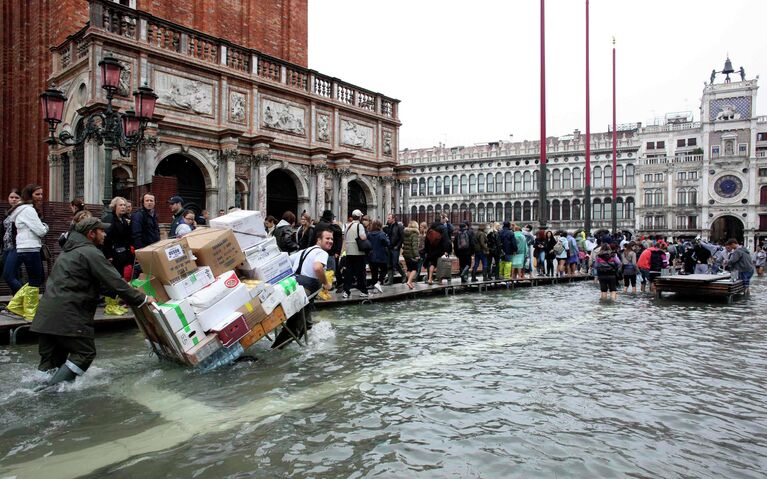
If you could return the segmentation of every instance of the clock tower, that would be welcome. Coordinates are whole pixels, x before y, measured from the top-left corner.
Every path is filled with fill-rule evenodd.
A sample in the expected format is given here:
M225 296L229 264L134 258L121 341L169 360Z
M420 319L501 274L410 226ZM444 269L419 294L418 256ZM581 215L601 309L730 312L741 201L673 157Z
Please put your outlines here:
M734 69L728 57L722 72L712 71L710 83L706 83L701 101L701 116L703 159L702 184L702 230L708 230L711 241L720 242L734 238L751 248L758 219L756 210L759 200L756 153L757 117L754 113L758 78L747 80L744 68Z

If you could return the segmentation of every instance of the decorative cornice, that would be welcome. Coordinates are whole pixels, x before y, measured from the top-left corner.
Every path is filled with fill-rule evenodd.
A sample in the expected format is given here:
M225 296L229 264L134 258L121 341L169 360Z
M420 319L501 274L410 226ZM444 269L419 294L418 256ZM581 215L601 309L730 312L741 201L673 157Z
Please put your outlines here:
M239 155L237 148L231 148L227 149L219 151L219 161L221 162L236 161Z
M140 146L142 146L149 149L156 150L159 142L159 137L156 135L145 135L140 142Z

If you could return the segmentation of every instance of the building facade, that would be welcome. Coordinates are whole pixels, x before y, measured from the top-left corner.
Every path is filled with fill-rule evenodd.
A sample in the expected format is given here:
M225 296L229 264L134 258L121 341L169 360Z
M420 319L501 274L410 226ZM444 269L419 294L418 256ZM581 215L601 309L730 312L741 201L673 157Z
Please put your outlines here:
M755 115L757 79L746 79L744 72L739 80L714 76L703 90L699 122L689 114L669 114L660 124L644 126L636 124L619 127L617 151L617 228L634 234L669 237L700 236L718 242L734 236L752 248L767 236L767 117ZM469 219L474 222L509 221L536 223L538 213L538 174L539 141L489 143L468 147L407 149L400 152L400 160L412 174L406 212L422 220L431 221L435 214L447 211L456 219ZM584 226L584 199L585 137L576 130L573 134L547 138L549 227L573 230ZM612 221L612 138L610 132L591 134L592 230L610 228Z
M89 23L54 49L51 81L69 97L61 127L76 135L87 113L102 108L106 102L97 64L108 53L117 58L124 68L115 102L120 109L130 108L132 91L147 83L159 96L154 122L149 124L146 141L128 157L114 159L112 166L113 192L128 195L151 189L161 198L177 193L199 207L215 211L233 206L255 209L277 216L289 209L298 214L305 211L316 217L327 207L341 217L357 207L378 215L397 207L399 184L404 174L398 166L398 101L247 47L185 27L140 10L105 0L90 0ZM49 151L50 199L63 200L82 196L88 204L101 202L105 164L103 147L92 141L80 147L56 147Z

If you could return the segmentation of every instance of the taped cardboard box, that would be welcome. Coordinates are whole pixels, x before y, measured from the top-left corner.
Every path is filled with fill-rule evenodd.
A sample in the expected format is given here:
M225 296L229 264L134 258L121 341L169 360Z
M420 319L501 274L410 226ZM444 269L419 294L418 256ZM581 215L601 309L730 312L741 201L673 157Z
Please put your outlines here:
M154 351L167 359L178 361L183 360L182 351L177 347L176 342L173 338L173 332L169 331L168 327L160 315L158 310L151 304L146 304L141 307L132 307L136 323L144 335L154 346L160 348Z
M262 263L255 265L253 269L248 270L243 267L239 268L242 274L250 279L256 279L268 283L275 284L281 280L293 274L292 265L288 253L281 252L276 256Z
M287 317L290 317L300 311L308 302L307 296L303 287L299 285L294 277L288 277L275 284L271 294L266 291L262 292L259 298L264 311L268 314L272 313L277 306L281 305Z
M163 303L168 301L171 299L160 281L154 276L149 277L143 273L140 277L131 281L130 283L134 288L138 289L148 295L154 297L158 303Z
M203 329L207 331L216 326L221 320L241 307L251 299L246 287L242 284L238 284L229 294L205 310L195 310L197 318Z
M246 279L241 282L245 284L249 291L251 298L258 298L265 290L269 295L273 291L274 285L257 280Z
M189 301L192 307L197 311L207 309L229 294L235 288L241 284L239 279L233 271L229 271L217 277L211 284L210 284L189 297Z
M232 271L241 265L245 257L231 230L225 229L199 228L184 236L196 258L197 266L210 266L213 276L217 277L228 271Z
M211 329L211 333L216 333L219 339L225 347L229 347L236 342L249 333L250 329L241 313L235 311L218 324Z
M164 290L171 299L176 300L186 299L193 294L212 283L215 279L211 267L204 266L199 268L191 274L169 285L164 285Z
M162 284L171 284L192 273L197 269L191 250L186 238L178 238L174 239L162 240L136 251L136 258L141 266L143 272L150 276L155 276Z
M210 224L211 228L224 229L232 230L241 250L250 248L264 240L267 235L264 225L264 217L259 211L245 210L238 210L210 220Z
M187 363L193 366L197 365L204 361L214 353L224 347L215 334L208 334L205 338L192 348L185 353L184 357Z
M248 270L252 270L258 265L267 261L279 255L281 252L274 237L270 237L265 240L244 251L246 258L241 269Z
M196 320L196 315L188 299L184 299L179 301L173 300L163 303L158 303L156 306L161 315L168 327L169 331L175 333L182 329L187 327Z
M256 298L252 298L252 299L236 310L244 317L249 328L253 328L264 319L266 318L267 314L261 305L260 299Z
M193 321L187 326L178 331L174 334L174 338L178 346L183 353L187 352L200 343L206 336L206 335L198 321Z

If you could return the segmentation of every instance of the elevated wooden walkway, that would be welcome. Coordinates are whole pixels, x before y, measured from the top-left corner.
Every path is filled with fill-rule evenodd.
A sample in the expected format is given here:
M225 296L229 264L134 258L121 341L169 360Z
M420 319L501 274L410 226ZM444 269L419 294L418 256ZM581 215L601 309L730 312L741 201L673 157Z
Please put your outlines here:
M460 278L454 276L451 281L444 280L440 283L429 285L422 282L415 283L415 288L411 290L406 284L398 283L391 286L384 286L384 293L379 293L371 287L368 288L368 297L364 298L359 296L359 291L354 288L349 298L344 299L340 293L331 292L331 299L324 301L316 300L314 304L318 309L322 308L337 307L349 304L371 303L382 301L409 300L424 296L439 294L447 295L465 293L482 293L492 289L504 289L524 288L589 280L593 278L589 275L579 274L574 276L554 277L538 276L521 280L511 280L507 279L461 283ZM0 311L0 342L6 342L2 338L7 337L11 345L16 344L20 332L28 331L30 323L16 315L5 311ZM105 315L102 306L96 311L95 322L97 330L104 327L134 323L134 318L131 311L121 316L113 316ZM8 303L10 296L0 297L0 303Z
M722 299L726 299L727 303L731 304L735 296L744 294L745 290L745 286L741 280L733 281L729 274L722 275L700 274L695 274L691 275L685 275L663 276L654 280L656 299L662 298L663 293L676 293L684 296L691 297L704 302L711 298Z

